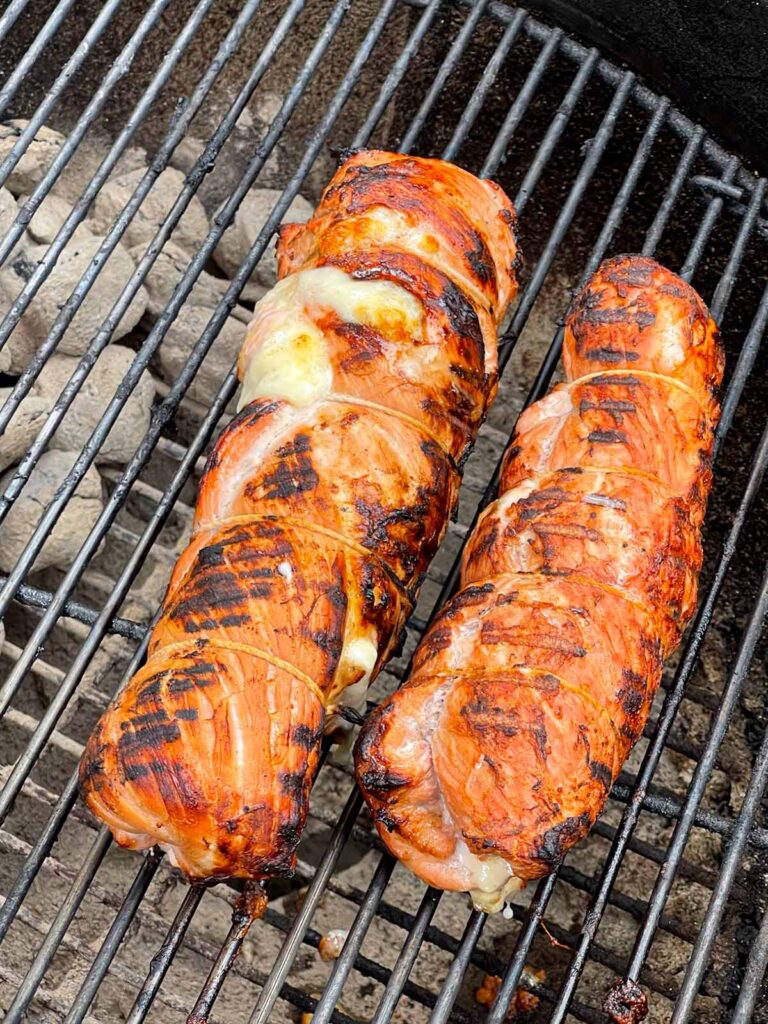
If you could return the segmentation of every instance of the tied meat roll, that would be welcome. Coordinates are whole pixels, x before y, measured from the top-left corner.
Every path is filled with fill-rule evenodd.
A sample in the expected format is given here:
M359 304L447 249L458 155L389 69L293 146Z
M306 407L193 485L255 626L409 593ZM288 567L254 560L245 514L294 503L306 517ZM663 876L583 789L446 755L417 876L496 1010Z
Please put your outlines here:
M324 730L334 726L334 707L361 707L369 682L396 646L420 583L455 506L461 466L496 389L496 330L516 289L514 210L500 188L444 162L360 151L339 167L309 224L284 226L278 243L279 283L257 306L239 358L240 410L213 448L200 487L191 542L175 567L144 666L109 706L88 743L80 769L81 792L91 810L108 824L119 844L140 849L157 844L192 878L236 876L259 879L292 870Z
M648 258L625 255L605 262L572 302L562 350L566 381L524 412L505 457L498 500L484 512L464 551L461 590L440 614L416 650L410 681L375 711L364 726L355 751L356 773L380 834L389 849L427 883L446 889L469 891L477 908L495 912L524 881L548 874L593 824L629 751L641 733L661 676L662 662L675 648L694 610L702 556L700 532L711 481L710 468L723 359L714 322L692 287Z

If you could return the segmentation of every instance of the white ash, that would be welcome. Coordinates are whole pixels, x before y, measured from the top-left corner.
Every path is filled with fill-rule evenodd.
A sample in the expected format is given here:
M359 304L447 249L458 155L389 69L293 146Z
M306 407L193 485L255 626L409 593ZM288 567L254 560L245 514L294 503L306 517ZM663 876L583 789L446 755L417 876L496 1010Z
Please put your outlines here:
M257 125L263 129L269 128L278 115L284 101L282 96L279 93L273 92L258 93L254 100L254 113Z
M202 140L191 137L185 137L178 145L172 154L170 162L172 166L186 174L191 171L205 150L205 144Z
M72 210L72 205L65 199L51 192L46 197L43 202L33 216L27 228L27 234L33 243L51 245ZM87 219L75 228L70 241L79 241L87 237L92 237L97 233ZM25 203L29 197L23 194L18 200L19 208Z
M9 573L27 545L40 519L52 500L55 492L77 458L76 453L53 450L42 454L24 489L11 508L3 525L3 542L0 546L0 571ZM35 572L53 566L66 568L71 564L86 536L95 524L103 508L101 479L96 469L91 466L66 504L55 527L47 539L34 564ZM5 490L14 471L10 470L0 480L0 493Z
M48 403L41 398L29 395L22 403L0 437L0 471L20 460L29 447L41 428L49 410ZM2 388L0 392L0 408L4 405L11 394L12 388Z
M240 298L244 301L253 305L260 301L267 293L270 289L252 279L245 283L240 292ZM250 321L252 314L250 314L246 323ZM233 315L236 315L233 310Z
M192 259L191 254L175 243L168 241L158 256L145 279L144 285L148 293L147 316L157 320L169 302L176 286L183 275L187 270ZM216 277L202 270L186 302L190 305L202 307L212 310L216 307L229 286L229 281ZM143 244L128 250L137 264L146 251Z
M187 395L204 405L210 406L230 369L237 359L245 335L245 325L232 317L228 317L195 375L187 391ZM159 347L159 359L163 378L170 384L174 383L189 360L191 352L199 340L211 317L211 309L190 306L182 309Z
M0 239L3 238L14 222L18 213L18 207L15 199L9 190L4 187L0 189Z
M21 373L48 334L62 307L69 297L103 241L100 237L84 234L69 241L47 278L23 315L21 323L9 340L11 359L10 372ZM100 271L59 343L57 351L62 354L82 355L110 312L118 296L135 270L134 264L124 247L118 245ZM31 247L9 265L0 270L0 300L4 304L18 295L48 249L42 245ZM113 334L113 339L119 339L133 329L141 318L148 302L146 291L140 287ZM0 307L1 314L7 308Z
M185 175L180 171L169 166L160 174L127 227L122 242L128 247L150 242L172 207L185 183ZM139 168L108 181L95 199L91 217L92 221L101 232L106 233L131 197L144 174L143 169ZM192 252L198 250L208 231L208 221L203 206L197 197L193 196L184 214L172 234L173 241Z
M146 150L141 147L128 147L119 157L111 176L113 178L117 178L132 172L140 171L143 176L148 167L148 162Z
M120 345L110 345L100 355L52 438L51 447L74 451L80 450L90 436L108 404L125 377L135 357L135 352ZM145 372L128 398L118 418L96 456L96 463L115 462L125 464L130 460L149 427L155 388L152 378ZM78 359L57 354L50 358L33 386L32 395L43 400L48 411L52 408L78 364Z
M19 195L32 192L41 181L66 140L62 134L45 126L41 126L30 143L27 149L11 172L5 184L14 195ZM5 160L29 122L24 119L13 119L0 126L0 161Z
M23 371L36 351L38 347L34 334L27 318L22 317L13 330L6 343L0 351L0 372L7 372L18 375ZM14 276L4 269L0 269L0 321L2 321L20 290L15 282Z
M216 248L214 256L216 262L229 277L234 277L245 259L282 193L276 189L258 189L250 192L243 200L237 212L233 223L224 234ZM253 278L260 285L272 287L277 279L277 259L273 241L270 241L259 263L254 271ZM301 196L295 196L280 223L305 222L313 213L313 206Z
M20 205L7 188L0 188L0 240L2 240L13 224L17 216ZM20 254L34 244L34 241L28 233L24 231L7 257L2 262L2 266L10 263Z

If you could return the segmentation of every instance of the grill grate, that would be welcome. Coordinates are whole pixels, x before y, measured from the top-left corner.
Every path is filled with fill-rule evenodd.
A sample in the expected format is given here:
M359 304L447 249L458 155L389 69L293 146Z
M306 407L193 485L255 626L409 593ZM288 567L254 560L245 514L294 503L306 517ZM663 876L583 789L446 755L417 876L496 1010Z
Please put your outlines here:
M156 322L134 338L135 360L0 589L7 631L0 702L2 876L0 990L7 1021L179 1021L189 1014L257 1024L293 1019L294 1009L313 1013L313 1023L366 1021L503 1022L519 986L539 997L530 1020L603 1022L602 999L615 977L626 977L650 990L650 1021L768 1021L760 986L768 958L765 868L768 833L760 803L768 776L768 734L759 678L768 590L760 489L768 456L762 340L768 321L764 207L766 183L623 69L522 11L497 2L437 0L293 0L272 6L250 0L228 15L226 2L154 0L140 19L120 0L94 5L94 19L38 88L27 86L75 15L73 0L47 3L22 57L7 34L28 3L14 0L0 18L0 57L10 69L0 93L0 115L31 118L0 167L2 185L43 122L66 128L68 140L0 243L0 262L9 255L51 188L106 126L115 124L67 219L0 325L0 347L6 343L128 145L156 126L148 169L0 411L0 431L8 427L157 178L186 134L201 133L208 142L129 280L0 496L2 524L162 248L210 173L230 161L233 136L248 105L274 83L276 67L293 68L270 124L233 181L209 231ZM729 377L717 439L718 460L699 613L675 670L666 676L654 715L590 838L505 921L468 911L463 899L425 889L382 853L347 772L327 762L319 774L297 874L307 891L273 884L268 912L248 933L236 889L181 887L161 857L120 852L76 804L76 763L81 744L109 696L140 664L153 603L145 586L147 573L166 577L187 523L202 457L237 387L231 371L208 409L185 395L293 197L327 177L327 149L369 143L443 156L500 181L515 199L529 266L499 353L505 372L499 397L468 466L459 516L431 570L409 632L407 653L456 582L461 541L496 488L499 456L519 410L543 395L557 369L567 294L611 252L629 249L657 255L700 288L725 332ZM142 379L242 200L288 139L293 161L284 190L177 377L154 408L149 431L126 467L102 469L109 498L69 568L35 573L32 564L137 383ZM347 927L347 940L331 971L314 958L325 928ZM502 979L493 1008L483 1011L470 994L484 972ZM392 662L375 686L379 696L408 674L406 655ZM184 100L175 85L192 52L205 55ZM164 60L142 68L142 53L160 36Z

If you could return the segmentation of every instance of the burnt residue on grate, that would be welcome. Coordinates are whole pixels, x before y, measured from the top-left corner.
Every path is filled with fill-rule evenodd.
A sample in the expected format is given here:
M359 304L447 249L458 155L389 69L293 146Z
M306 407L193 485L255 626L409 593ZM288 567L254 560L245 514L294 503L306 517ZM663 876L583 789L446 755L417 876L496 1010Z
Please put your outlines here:
M224 1022L331 1021L504 1021L510 1010L533 1021L641 1019L652 1021L768 1021L759 986L768 956L765 871L768 831L759 803L768 770L764 662L766 466L766 185L626 71L516 9L492 2L330 0L60 3L13 0L0 13L0 327L0 532L0 607L5 625L0 693L0 1004L8 1021L181 1021L191 1012ZM268 239L284 215L306 216L341 149L366 143L445 157L497 178L518 204L526 261L521 292L502 343L504 380L467 469L458 517L431 569L402 652L376 682L372 699L400 684L425 621L455 585L457 554L478 510L494 493L497 462L522 406L543 395L557 369L562 316L571 292L606 254L644 250L690 279L722 322L728 369L697 622L675 665L670 665L650 722L594 831L556 873L520 898L509 919L473 913L463 899L428 890L382 853L347 770L326 759L317 781L296 878L270 883L264 917L246 928L239 891L225 885L190 889L159 856L119 851L76 800L75 770L83 744L107 701L140 662L147 628L191 524L196 482L209 441L227 418L236 384L230 366L253 304L275 277Z

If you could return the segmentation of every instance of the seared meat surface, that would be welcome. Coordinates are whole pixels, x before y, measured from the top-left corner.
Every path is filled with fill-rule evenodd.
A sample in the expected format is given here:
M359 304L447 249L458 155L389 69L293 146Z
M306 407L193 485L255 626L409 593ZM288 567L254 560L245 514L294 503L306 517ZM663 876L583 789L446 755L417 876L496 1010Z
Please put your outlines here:
M695 609L697 580L702 560L700 532L711 481L710 467L723 361L715 324L692 287L650 259L623 255L605 262L576 297L568 315L563 354L566 381L523 413L505 458L499 498L483 514L465 550L461 591L441 612L416 651L411 679L369 717L355 748L357 776L387 847L427 883L447 889L470 891L477 906L492 911L527 880L548 874L592 826L629 751L641 733L660 680L663 660L674 650Z
M110 826L119 844L140 849L159 844L190 877L264 877L292 870L323 735L336 704L360 705L369 683L398 641L423 576L455 507L461 464L496 390L496 328L516 290L517 253L512 206L499 188L444 162L362 151L347 159L330 183L310 223L283 227L278 248L280 282L257 306L240 357L241 410L214 446L201 484L191 542L175 568L149 648L148 661L107 709L89 742L81 765L81 789L88 806Z

